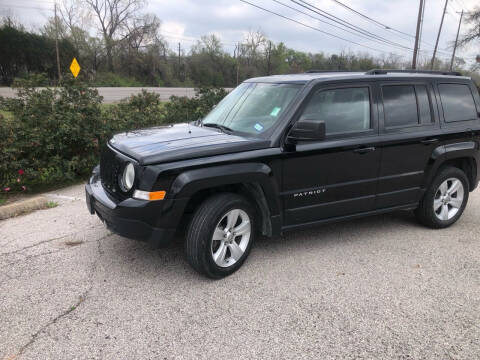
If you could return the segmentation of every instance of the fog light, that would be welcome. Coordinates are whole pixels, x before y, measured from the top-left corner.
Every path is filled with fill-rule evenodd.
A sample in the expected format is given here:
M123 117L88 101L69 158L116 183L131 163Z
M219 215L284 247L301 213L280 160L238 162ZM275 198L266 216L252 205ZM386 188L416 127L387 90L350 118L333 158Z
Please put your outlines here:
M150 192L139 190L135 190L133 196L134 198L142 200L162 200L164 199L166 195L166 191L160 191Z

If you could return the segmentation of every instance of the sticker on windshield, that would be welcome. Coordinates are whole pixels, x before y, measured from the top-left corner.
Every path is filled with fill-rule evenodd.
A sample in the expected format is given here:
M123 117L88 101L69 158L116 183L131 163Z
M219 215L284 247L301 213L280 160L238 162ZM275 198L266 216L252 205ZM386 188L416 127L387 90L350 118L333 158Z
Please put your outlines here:
M257 123L254 125L254 128L259 132L263 130L263 126L261 124Z
M281 109L280 107L274 107L270 114L272 116L277 116Z

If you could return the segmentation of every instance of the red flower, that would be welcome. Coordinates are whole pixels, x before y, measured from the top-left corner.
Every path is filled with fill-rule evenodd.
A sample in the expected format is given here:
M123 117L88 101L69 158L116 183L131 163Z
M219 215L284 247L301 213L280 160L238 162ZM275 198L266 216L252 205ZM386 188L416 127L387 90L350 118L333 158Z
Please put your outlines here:
M21 187L23 191L26 191L26 186L23 186Z
M24 173L24 170L20 169L19 171L18 169L18 174L21 175L25 174Z
M8 187L4 188L5 193L6 192L8 192L12 189L9 187Z

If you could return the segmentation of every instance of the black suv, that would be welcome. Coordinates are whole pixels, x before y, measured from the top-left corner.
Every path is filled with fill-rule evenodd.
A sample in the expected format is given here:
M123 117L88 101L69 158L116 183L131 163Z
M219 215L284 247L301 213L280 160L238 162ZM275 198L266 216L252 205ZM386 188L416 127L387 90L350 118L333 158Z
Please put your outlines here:
M169 241L177 230L186 229L185 251L189 263L199 272L213 278L229 275L240 267L248 255L257 233L272 236L290 230L323 223L398 210L414 210L419 222L433 228L444 228L456 222L464 210L469 194L478 184L480 125L480 97L471 79L456 73L372 70L365 73L321 72L256 78L245 81L220 102L205 118L194 122L134 131L117 135L110 140L86 188L87 206L92 214L96 213L109 229L122 236L144 240L156 245Z

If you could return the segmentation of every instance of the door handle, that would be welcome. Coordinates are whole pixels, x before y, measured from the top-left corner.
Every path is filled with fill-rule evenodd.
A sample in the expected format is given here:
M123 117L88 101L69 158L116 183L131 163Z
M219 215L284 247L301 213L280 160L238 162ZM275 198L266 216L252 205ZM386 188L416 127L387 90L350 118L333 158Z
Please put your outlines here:
M433 139L426 139L421 141L421 143L425 145L429 145L435 143L439 141L439 139L435 138L431 138Z
M354 153L363 154L374 151L377 149L374 147L362 147L353 150Z

